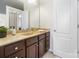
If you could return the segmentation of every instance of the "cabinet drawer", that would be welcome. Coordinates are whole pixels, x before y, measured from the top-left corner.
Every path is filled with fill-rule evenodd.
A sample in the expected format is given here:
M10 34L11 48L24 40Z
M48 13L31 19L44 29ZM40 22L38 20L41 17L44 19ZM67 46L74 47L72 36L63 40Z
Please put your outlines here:
M25 50L22 50L8 57L9 58L25 58Z
M26 46L29 46L33 44L34 43L38 42L38 37L33 37L26 40Z
M14 43L5 47L5 56L7 56L16 52L22 49L23 49L24 45L24 41L19 41L21 42Z
M43 34L39 36L39 40L44 39L45 38L45 34Z

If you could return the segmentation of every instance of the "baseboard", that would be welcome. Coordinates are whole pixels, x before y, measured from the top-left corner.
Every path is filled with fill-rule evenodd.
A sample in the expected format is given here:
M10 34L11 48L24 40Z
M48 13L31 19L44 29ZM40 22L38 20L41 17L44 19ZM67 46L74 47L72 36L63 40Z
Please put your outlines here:
M53 51L54 54L63 58L77 58L77 54L75 53L68 53L60 51L55 51L57 50Z
M77 53L77 58L79 58L79 53Z
M51 49L48 50L53 53L53 50Z
M49 49L49 51L58 56L61 58L77 58L77 53L76 52L72 53L68 53L60 51Z

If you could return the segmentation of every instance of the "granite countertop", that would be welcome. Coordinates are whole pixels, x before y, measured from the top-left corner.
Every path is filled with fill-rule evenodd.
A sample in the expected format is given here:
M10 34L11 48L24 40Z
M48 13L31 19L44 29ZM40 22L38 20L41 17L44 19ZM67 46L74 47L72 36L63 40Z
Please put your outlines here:
M49 32L49 30L44 30L40 32L41 31L39 31L30 35L23 35L27 33L28 32L22 33L17 33L15 36L11 35L6 35L8 36L4 38L0 38L0 46L4 46L9 44L12 43L17 42L21 40L28 39L28 38L36 36L44 33Z

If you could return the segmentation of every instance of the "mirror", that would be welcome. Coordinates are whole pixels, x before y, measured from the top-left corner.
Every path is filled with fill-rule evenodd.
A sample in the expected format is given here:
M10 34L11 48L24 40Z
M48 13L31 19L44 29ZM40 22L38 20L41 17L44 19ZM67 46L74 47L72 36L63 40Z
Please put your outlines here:
M18 29L28 29L28 28L32 28L32 27L39 28L39 24L41 23L39 21L41 21L39 20L40 18L39 16L40 16L40 10L39 10L39 6L38 5L36 5L36 3L35 4L34 3L30 5L30 4L27 3L27 0L23 0L21 1L21 0L6 0L6 14L5 14L6 16L5 17L6 17L6 21L5 22L6 22L6 24L4 22L5 26L7 26L9 29L10 27L15 27L18 30ZM33 2L33 0L28 1L31 3ZM34 0L34 1L36 1ZM25 1L23 2L23 1ZM27 5L27 4L29 4ZM32 1L32 2L31 1ZM34 4L34 5L33 5ZM30 7L29 7L30 6ZM4 20L5 20L5 19Z
M39 28L39 22L40 18L38 17L40 17L39 8L37 8L39 7L35 8L31 10L30 11L30 25L31 27L35 27Z
M9 29L10 28L16 27L14 28L17 29L17 30L22 28L23 26L22 27L23 24L22 23L24 18L23 17L24 7L24 3L20 0L6 0L6 12L7 20L9 24L8 25Z
M28 24L29 28L35 27L38 28L40 27L40 9L39 0L25 0L24 6L26 7L23 9L28 10L28 20L29 26Z

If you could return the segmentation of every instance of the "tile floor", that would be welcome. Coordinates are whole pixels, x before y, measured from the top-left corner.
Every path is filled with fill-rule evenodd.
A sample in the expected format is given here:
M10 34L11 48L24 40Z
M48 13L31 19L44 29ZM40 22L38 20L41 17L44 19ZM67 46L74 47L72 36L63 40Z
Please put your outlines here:
M51 52L47 52L43 57L44 58L61 58L55 55Z

